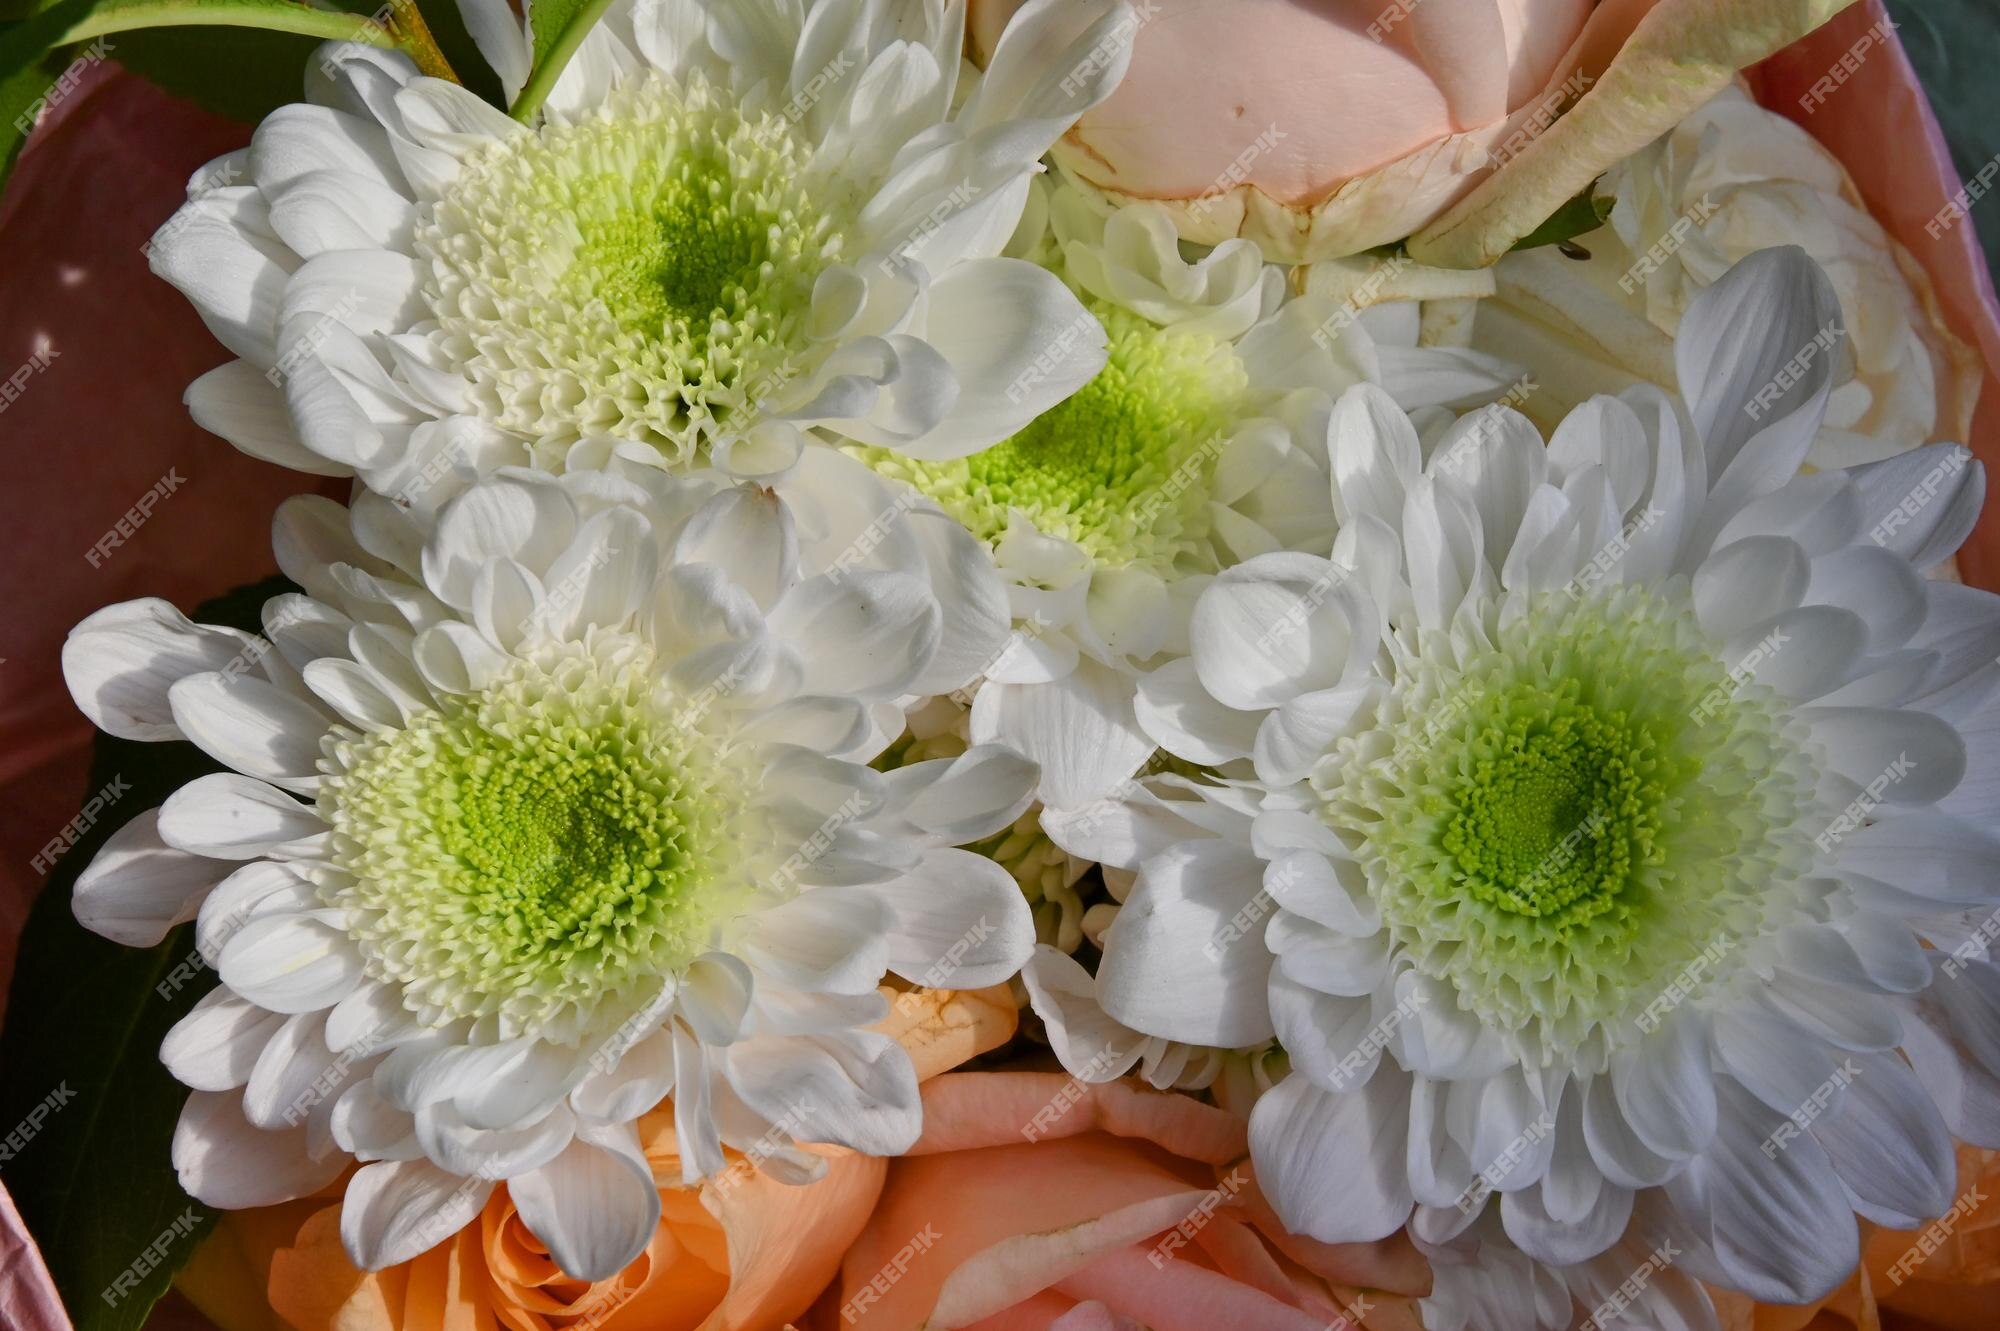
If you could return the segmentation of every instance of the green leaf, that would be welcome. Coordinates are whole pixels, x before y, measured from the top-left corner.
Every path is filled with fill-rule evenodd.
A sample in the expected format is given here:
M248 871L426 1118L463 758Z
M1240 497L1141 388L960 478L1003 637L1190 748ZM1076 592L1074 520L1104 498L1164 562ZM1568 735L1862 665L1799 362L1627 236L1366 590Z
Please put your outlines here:
M214 982L194 951L191 925L178 928L153 950L123 947L88 932L74 921L70 904L74 880L113 831L193 778L219 768L188 743L142 744L99 736L87 792L101 793L124 785L75 845L61 852L26 924L0 1043L0 1162L5 1182L45 1257L78 1331L138 1331L178 1267L190 1256L213 1216L180 1189L168 1152L185 1091L160 1065L157 1049L167 1030ZM274 578L203 606L195 618L257 631L257 608L269 597L293 588Z
M1513 250L1523 250L1565 242L1599 228L1606 221L1614 205L1614 199L1594 197L1594 185L1562 206L1557 212L1513 246Z
M541 107L568 62L609 4L609 0L533 0L528 9L532 31L532 65L530 74L509 113L518 120L528 122Z

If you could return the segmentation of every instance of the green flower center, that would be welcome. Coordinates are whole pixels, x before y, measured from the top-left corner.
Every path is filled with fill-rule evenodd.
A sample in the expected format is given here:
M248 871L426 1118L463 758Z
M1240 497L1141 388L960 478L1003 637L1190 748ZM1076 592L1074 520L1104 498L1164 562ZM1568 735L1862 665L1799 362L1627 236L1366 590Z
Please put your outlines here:
M743 897L728 884L737 859L727 791L741 776L711 739L655 702L650 650L618 637L545 647L476 694L452 697L403 728L335 741L335 767L318 800L334 831L329 903L345 910L374 975L401 985L407 1004L434 1025L462 1018L493 1021L501 1037L532 1030L556 1039L607 1027L650 999L666 975L706 950Z
M1399 644L1398 674L1375 729L1339 744L1312 776L1327 820L1356 851L1393 942L1412 965L1450 984L1463 1007L1514 1039L1521 1057L1590 1059L1643 1029L1648 1005L1716 978L1720 954L1787 921L1798 900L1786 889L1811 870L1816 778L1805 740L1767 689L1736 684L1686 607L1684 597L1622 587L1595 599L1545 595L1512 621L1489 627L1490 646L1471 647L1436 634Z
M1010 438L968 457L945 462L919 462L879 448L854 450L877 471L913 485L983 538L996 543L1017 509L1043 533L1073 541L1103 566L1213 572L1218 562L1209 545L1208 499L1215 465L1232 426L1243 415L1248 374L1230 343L1205 334L1165 329L1122 309L1100 305L1094 309L1110 336L1106 368L1081 389Z
M1517 684L1486 703L1486 728L1471 739L1440 844L1453 860L1469 896L1497 909L1531 917L1586 919L1611 907L1636 866L1655 859L1666 799L1661 760L1652 732L1621 713L1603 714L1580 701L1581 686L1576 680L1561 680L1549 691Z
M548 123L474 154L417 227L415 250L430 266L424 289L449 356L468 378L483 416L534 443L540 463L557 469L568 446L582 437L605 434L651 442L675 462L689 462L718 431L743 428L760 407L800 373L814 283L842 252L857 204L821 197L810 188L809 149L782 114L748 115L698 79L679 89L651 76L625 85L583 119Z

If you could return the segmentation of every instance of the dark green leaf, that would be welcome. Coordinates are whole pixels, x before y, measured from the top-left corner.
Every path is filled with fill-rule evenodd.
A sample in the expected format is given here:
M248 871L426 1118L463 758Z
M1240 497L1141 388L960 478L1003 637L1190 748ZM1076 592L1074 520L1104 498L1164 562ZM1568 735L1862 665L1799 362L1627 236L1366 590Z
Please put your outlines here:
M1613 206L1613 199L1594 197L1594 185L1567 203L1538 227L1514 245L1512 249L1523 250L1565 242L1599 228L1608 217Z
M144 744L98 737L87 794L126 785L72 848L62 851L31 913L22 940L0 1045L0 1174L41 1248L78 1331L136 1331L213 1217L179 1188L168 1150L185 1091L159 1064L158 1047L168 1028L213 984L213 976L198 964L176 973L195 954L191 926L180 927L154 950L126 948L85 931L74 919L69 905L74 880L113 831L187 782L218 767L189 743ZM200 607L196 618L255 631L262 601L291 587L274 579Z

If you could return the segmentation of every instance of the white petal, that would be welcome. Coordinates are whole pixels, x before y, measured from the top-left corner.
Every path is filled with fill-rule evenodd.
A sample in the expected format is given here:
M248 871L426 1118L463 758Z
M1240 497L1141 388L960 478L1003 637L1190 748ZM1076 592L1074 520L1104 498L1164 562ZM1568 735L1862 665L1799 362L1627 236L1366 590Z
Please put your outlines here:
M366 1164L349 1179L342 1203L340 1225L342 1241L350 1259L364 1270L379 1270L406 1262L453 1236L478 1216L493 1188L493 1180L455 1176L424 1160Z
M189 1096L174 1131L172 1157L181 1186L192 1196L211 1206L228 1209L268 1206L313 1194L340 1176L348 1161L336 1151L317 1161L308 1152L306 1127L271 1132L253 1127L243 1116L240 1096L235 1092L195 1091Z
M208 754L235 770L296 792L311 792L319 786L320 743L329 728L329 717L313 703L262 679L243 674L230 678L217 671L179 679L169 690L169 702L179 729Z
M110 605L88 617L70 631L61 653L64 678L73 699L95 726L119 738L148 741L183 738L168 703L168 688L186 676L228 668L235 661L239 670L255 662L245 654L251 638L234 630L194 624L163 599L147 598Z
M267 1042L284 1023L285 1017L265 1010L219 986L211 990L168 1033L160 1048L161 1061L176 1079L196 1090L222 1092L242 1086L249 1078Z
M1273 1030L1265 991L1273 960L1263 941L1262 921L1270 903L1263 893L1263 864L1244 849L1219 841L1186 842L1144 863L1106 940L1098 976L1099 995L1107 1012L1126 1025L1149 1034L1198 1044L1241 1049L1271 1037Z
M174 793L160 809L158 828L161 839L176 848L220 859L248 860L328 830L313 808L260 781L229 772L199 778Z
M204 899L229 869L224 863L169 846L160 835L158 809L139 814L110 837L77 880L71 906L79 923L104 937L129 946L152 947L161 942L171 928L194 918Z
M986 857L958 849L936 848L926 851L918 867L898 878L868 888L894 912L895 924L889 939L889 966L915 983L934 988L974 989L1005 982L1025 963L1034 945L1033 921L1018 885L1002 867Z
M1133 710L1133 686L1127 678L1094 662L1083 661L1066 677L1043 684L988 684L975 695L971 718L971 736L978 743L997 742L1015 749L1041 767L1041 799L1054 809L1075 809L1107 796L1136 772L1153 747L1140 728Z
M279 914L250 919L225 945L217 968L225 984L252 1001L275 1012L300 1013L331 1006L352 991L361 978L364 962L343 928L316 917Z
M653 1237L660 1220L661 1200L632 1128L625 1126L593 1133L590 1141L580 1136L555 1160L535 1171L509 1180L509 1192L526 1224L566 1274L577 1280L609 1280L639 1257Z
M1287 1228L1327 1243L1371 1242L1393 1233L1408 1219L1413 1203L1404 1166L1410 1086L1408 1077L1386 1069L1356 1091L1328 1093L1302 1077L1292 1076L1259 1098L1250 1120L1250 1143L1259 1183Z

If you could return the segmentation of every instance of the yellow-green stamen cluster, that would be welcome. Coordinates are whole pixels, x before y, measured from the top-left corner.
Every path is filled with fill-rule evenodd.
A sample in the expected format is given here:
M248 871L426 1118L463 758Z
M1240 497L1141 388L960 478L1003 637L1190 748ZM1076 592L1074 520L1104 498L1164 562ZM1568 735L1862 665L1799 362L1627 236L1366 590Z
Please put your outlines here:
M471 380L482 415L534 441L543 464L559 465L565 448L582 436L608 435L651 442L673 461L686 462L717 432L740 425L797 374L815 280L839 256L852 221L852 202L818 199L805 183L808 149L782 114L747 115L698 79L679 89L651 76L632 81L583 119L552 121L471 156L419 227L414 246L430 267L424 289L450 357Z
M433 1025L464 1018L490 1022L501 1036L530 1031L555 1039L610 1027L657 992L664 977L706 949L741 893L731 886L735 839L729 785L740 776L711 739L655 702L651 650L627 639L609 637L544 647L476 694L452 697L402 728L330 741L331 772L318 801L333 831L332 859L339 872L321 889L329 904L342 909L375 977L400 985L407 1006Z
M1805 741L1767 690L1734 681L1680 599L1629 587L1581 600L1550 594L1491 632L1491 646L1415 640L1375 729L1341 743L1312 777L1326 817L1361 858L1391 939L1412 965L1449 983L1462 1006L1506 1034L1529 1059L1590 1058L1639 1031L1649 1004L1724 973L1718 957L1787 920L1793 898L1781 889L1810 870L1815 780Z
M1244 416L1248 374L1231 344L1209 335L1163 328L1120 308L1098 305L1094 310L1109 334L1109 363L1091 382L1010 438L963 459L922 463L882 449L856 450L876 470L914 486L984 539L998 541L1014 509L1023 512L1042 533L1073 541L1102 565L1169 571L1214 571L1208 503L1214 467L1233 425Z

